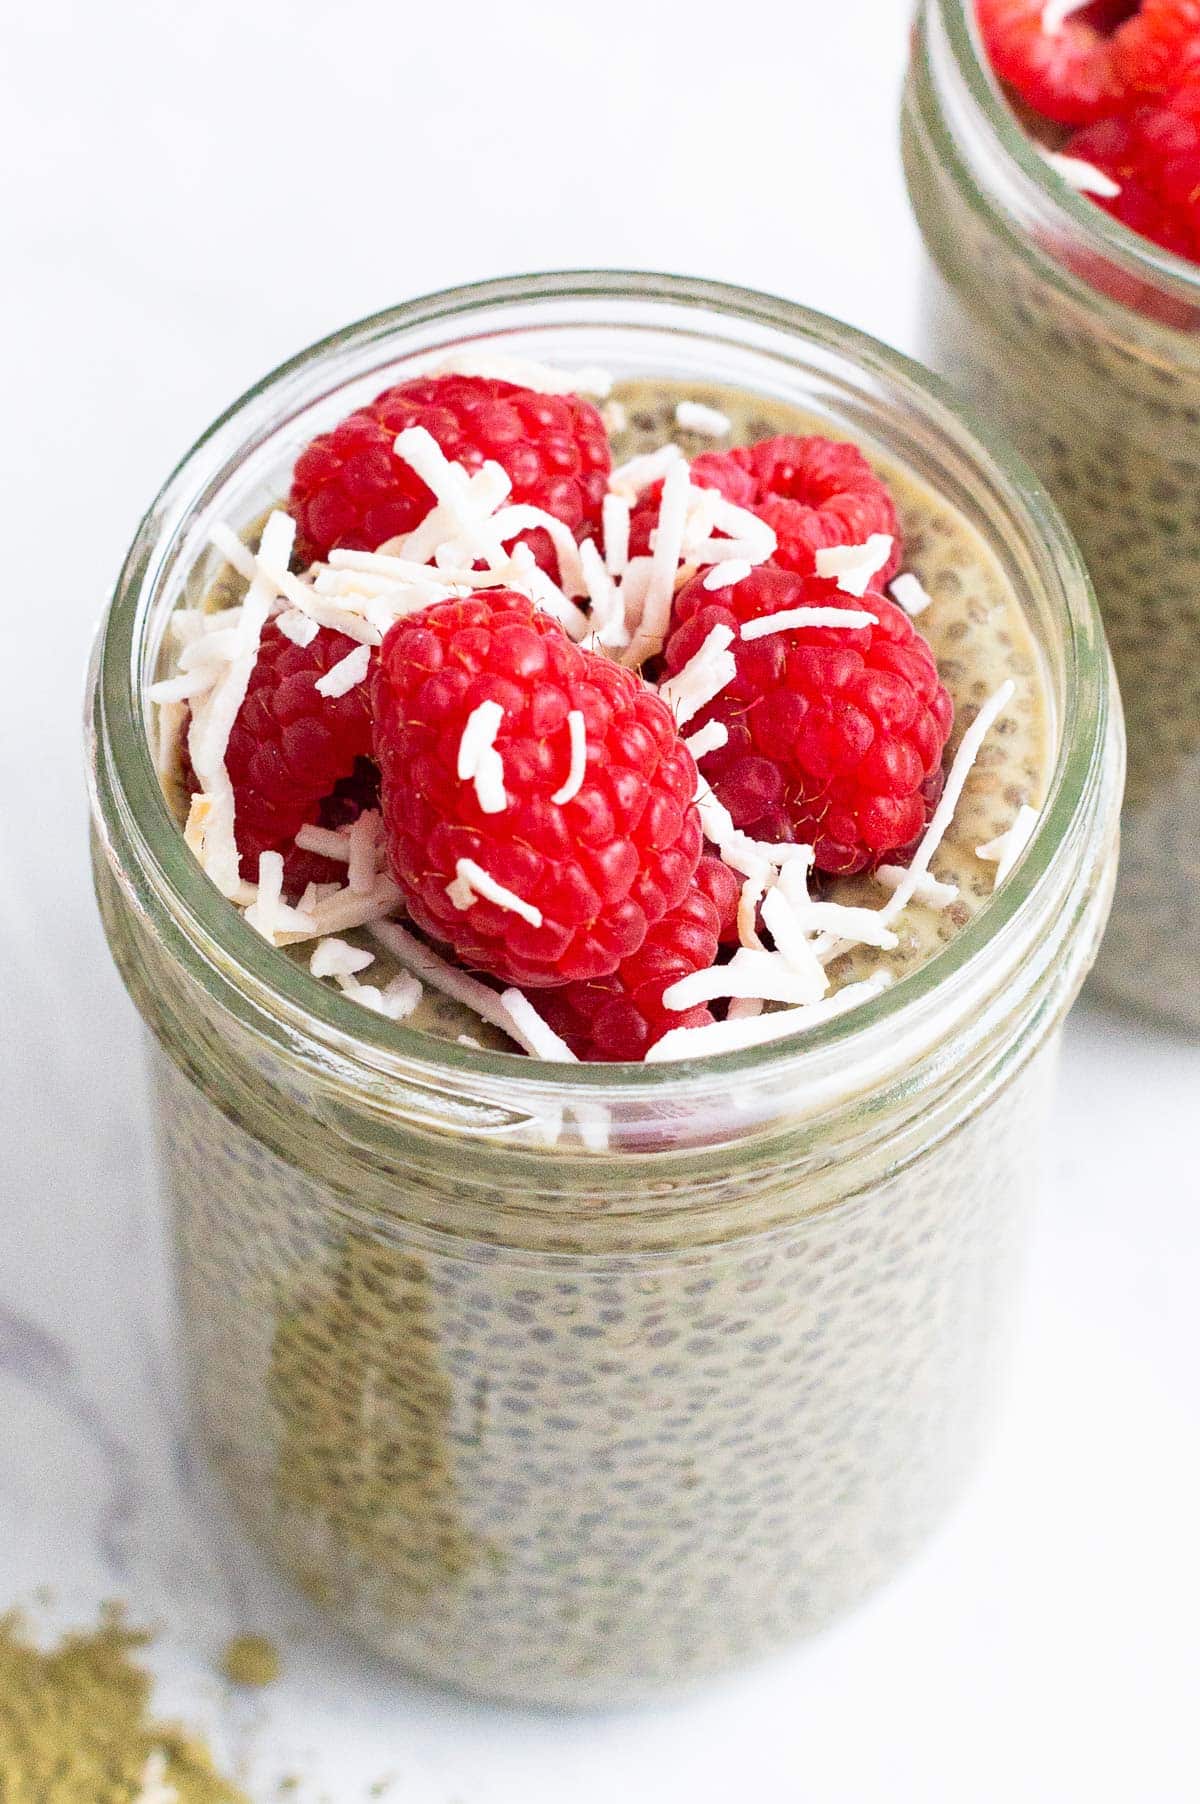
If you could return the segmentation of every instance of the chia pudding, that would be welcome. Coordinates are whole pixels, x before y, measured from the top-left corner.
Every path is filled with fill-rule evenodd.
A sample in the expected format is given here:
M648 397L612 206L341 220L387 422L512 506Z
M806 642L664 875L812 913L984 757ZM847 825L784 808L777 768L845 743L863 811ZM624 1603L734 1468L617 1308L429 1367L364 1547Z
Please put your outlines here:
M1003 428L1034 465L1069 521L1096 584L1129 725L1129 766L1116 899L1094 981L1111 998L1193 1031L1200 1025L1200 678L1196 656L1200 610L1200 267L1128 230L1094 203L1109 194L1084 167L1085 194L1072 192L1044 152L1058 153L1064 135L1023 109L1015 113L985 68L965 0L929 0L920 10L904 112L904 150L910 194L930 257L924 354Z
M937 1522L976 1458L1004 1346L1059 1023L1094 953L1111 885L1122 742L1087 586L1069 542L1020 471L997 462L898 359L786 304L666 278L586 277L498 285L405 308L316 351L255 393L153 513L127 568L98 656L94 751L98 894L115 957L156 1041L155 1108L177 1228L184 1328L200 1429L243 1519L308 1592L377 1649L445 1683L522 1701L611 1702L694 1679L822 1625L878 1584ZM178 832L187 779L160 800L127 672L162 682L170 612L238 592L201 548L216 508L251 541L306 433L297 411L316 396L318 425L421 363L460 347L473 306L472 347L614 369L606 410L618 465L676 439L688 457L722 446L814 431L862 445L895 498L906 568L929 603L918 616L955 707L946 757L952 787L973 722L1001 695L925 882L888 945L825 938L830 995L862 1000L787 1036L646 1064L565 1064L515 1053L512 1038L428 981L401 1021L313 979L303 944L268 945L203 875ZM412 970L411 947L385 953L367 920L345 930L346 945L374 947L369 984L384 999ZM866 868L822 882L823 904L860 911L887 905L882 879ZM120 643L126 613L140 660Z

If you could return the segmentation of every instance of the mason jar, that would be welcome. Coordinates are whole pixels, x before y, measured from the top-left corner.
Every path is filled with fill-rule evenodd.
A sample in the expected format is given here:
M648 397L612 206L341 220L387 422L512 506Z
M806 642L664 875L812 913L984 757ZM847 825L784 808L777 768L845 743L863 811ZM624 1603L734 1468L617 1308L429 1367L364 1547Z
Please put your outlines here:
M903 150L911 199L928 252L923 356L998 421L1034 466L1067 517L1095 583L1120 683L1130 748L1121 859L1112 918L1097 964L1096 985L1114 1000L1200 1032L1200 418L1200 269L1136 236L1056 176L995 85L973 22L973 0L921 0L903 111Z
M262 1545L349 1629L422 1675L499 1698L575 1703L623 1700L706 1674L821 1626L877 1586L937 1524L976 1460L1005 1346L1059 1027L1091 961L1109 902L1122 765L1120 718L1087 575L1058 516L1019 461L964 422L922 371L862 336L782 301L698 280L604 273L514 279L443 293L390 310L305 351L238 402L185 457L137 532L97 646L88 712L97 893L114 956L153 1038L154 1107L176 1231L186 1355L200 1432L240 1514ZM431 354L468 347L701 385L715 381L806 408L915 473L983 533L1020 596L1043 661L1054 734L1048 798L1028 854L994 900L923 967L863 1007L793 1040L680 1064L558 1065L433 1039L369 1013L260 940L199 869L163 799L148 745L146 696L169 614L194 582L211 522L249 523L281 492L298 445Z

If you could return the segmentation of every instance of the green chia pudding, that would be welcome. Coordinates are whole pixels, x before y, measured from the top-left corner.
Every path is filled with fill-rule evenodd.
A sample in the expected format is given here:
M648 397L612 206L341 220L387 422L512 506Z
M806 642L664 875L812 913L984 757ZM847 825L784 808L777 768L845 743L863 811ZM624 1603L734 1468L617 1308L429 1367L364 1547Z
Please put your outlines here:
M305 900L210 883L188 847L205 851L176 716L129 772L130 662L114 639L99 650L94 741L98 894L114 954L153 1035L156 1114L177 1232L184 1330L200 1431L245 1523L311 1596L377 1650L438 1681L517 1701L605 1703L696 1679L820 1627L879 1584L934 1527L976 1461L1005 1345L1059 1024L1095 951L1111 886L1122 743L1089 594L1069 542L891 355L779 302L772 357L762 352L736 292L660 279L605 278L604 325L555 322L548 278L487 288L493 358L532 311L521 354L615 370L602 405L617 467L676 442L688 459L790 433L859 443L894 499L909 601L955 708L944 759L951 811L926 875L888 937L863 922L904 879L864 869L814 878L810 929L825 971L825 1002L713 984L671 1057L613 1065L558 1053L517 1004L487 1005L415 922L368 916L317 937L296 928ZM282 427L271 456L246 476L252 419L235 419L215 513L205 446L177 517L160 508L146 530L175 551L157 576L135 555L108 627L140 607L143 682L172 683L181 671L169 616L238 607L261 571L245 563L307 432L269 382L248 404ZM743 965L727 943L714 968L764 972L787 924L740 870ZM361 328L358 401L407 376L403 308L385 351ZM659 326L687 291L691 354ZM134 823L161 780L153 862ZM313 417L318 428L342 414L343 370ZM246 524L212 556L202 549L216 518ZM679 480L668 476L655 506L661 538ZM517 937L490 968L489 996L501 991ZM708 810L723 855L746 850ZM383 894L368 860L356 894ZM453 315L433 348L455 350ZM313 858L337 848L305 834ZM548 991L525 991L549 1019Z
M910 194L930 257L924 354L998 422L1039 472L1072 528L1096 585L1128 722L1129 763L1116 898L1094 981L1108 997L1193 1031L1200 1029L1200 500L1200 267L1124 229L1083 194L1074 194L1041 154L1060 145L1063 135L1022 109L1018 119L985 70L961 0L928 0L920 11L904 112L904 150Z

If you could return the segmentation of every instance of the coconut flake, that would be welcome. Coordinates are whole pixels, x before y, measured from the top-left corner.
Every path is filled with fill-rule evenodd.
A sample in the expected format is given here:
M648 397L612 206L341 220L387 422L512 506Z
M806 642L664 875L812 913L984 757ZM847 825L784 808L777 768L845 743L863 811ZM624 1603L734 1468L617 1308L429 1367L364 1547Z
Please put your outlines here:
M348 833L327 829L314 824L304 824L295 835L294 843L297 848L332 860L348 863L350 858L350 847Z
M368 895L374 893L379 875L378 868L382 829L382 821L379 811L371 809L362 811L351 826L347 836L349 851L347 882L349 890L357 895Z
M728 416L715 407L692 400L682 400L675 407L675 423L678 428L705 437L717 439L727 436L731 429L731 422Z
M732 558L727 561L717 561L706 573L702 580L702 585L706 590L711 591L734 586L750 575L754 566L745 559Z
M571 709L567 717L567 724L570 740L570 764L568 774L563 784L550 798L552 803L561 806L572 800L582 788L586 772L587 752L586 721L582 710Z
M893 982L892 973L881 970L860 982L848 985L831 996L809 1004L786 1008L747 1019L727 1020L697 1027L672 1029L646 1051L645 1062L668 1062L734 1051L766 1043L812 1028L848 1012L881 993Z
M314 949L309 960L309 970L313 976L320 978L357 974L375 961L375 955L367 949L353 946L349 942L333 936L321 940Z
M876 533L869 536L865 543L857 545L824 547L815 552L816 572L821 578L836 578L838 587L847 593L860 597L865 594L873 579L886 564L892 553L894 542L892 535Z
M281 853L268 851L260 854L258 865L258 879L255 900L245 909L244 918L268 943L277 944L281 934L304 931L315 925L315 917L305 916L282 902L284 863Z
M909 900L940 911L948 907L959 898L959 889L956 884L940 881L929 871L921 876ZM883 887L892 892L898 889L907 876L906 868L898 865L886 864L877 867L874 874Z
M670 466L664 479L650 570L640 622L631 644L621 661L635 668L663 650L675 588L675 578L680 561L690 488L688 464L681 460Z
M630 504L627 498L619 493L611 491L605 495L602 507L602 527L605 567L614 578L622 574L628 561L631 515Z
M878 623L877 616L865 611L830 607L810 606L781 611L772 615L757 617L742 624L739 634L743 640L755 640L778 632L810 628L864 628Z
M620 649L628 644L630 635L626 625L623 600L611 573L606 567L594 542L586 539L580 547L580 562L591 606L591 636L598 646Z
M678 445L668 443L651 452L638 455L612 470L608 482L608 491L628 501L635 500L643 491L668 475L671 470L687 463Z
M276 628L292 642L302 648L310 645L320 629L318 623L310 616L295 608L287 608L276 617Z
M727 744L729 735L727 725L713 718L682 742L697 763L711 752L721 749Z
M1027 804L1022 804L1008 829L985 844L976 848L976 855L983 860L997 863L992 887L997 890L1012 872L1033 835L1040 817L1039 811Z
M447 887L447 893L454 906L461 911L467 910L477 900L482 898L505 910L516 914L534 928L541 928L543 917L540 910L499 883L475 861L469 858L459 858L456 862L456 878Z
M239 643L237 655L226 665L200 706L194 708L188 736L189 755L201 791L210 805L198 838L200 862L221 893L232 897L239 884L239 855L234 832L235 796L224 761L229 737L245 696L257 658L262 630L269 616L275 596L274 585L252 559L252 577L242 603L238 625ZM278 510L271 514L263 531L259 555L287 564L294 535L294 521Z
M696 653L676 674L660 685L658 693L674 714L677 724L681 727L720 693L737 675L736 659L730 648L734 638L733 630L724 623L713 627Z
M518 1030L519 1041L532 1055L541 1059L562 1062L578 1062L568 1045L542 1018L529 1000L518 988L508 988L502 992L499 1000L507 1015L510 1025L508 1031Z
M880 913L886 921L894 920L913 897L952 820L967 779L988 733L1015 692L1015 682L1010 678L981 706L974 720L965 732L945 782L942 795L911 863L889 902Z
M668 986L663 994L663 1005L679 1012L719 999L737 997L797 1005L813 1003L822 997L828 985L824 971L814 961L803 971L793 968L776 952L744 948L736 951L728 963L691 973Z
M493 741L505 716L502 705L493 700L486 700L473 710L464 727L459 747L456 770L460 781L473 781L480 810L486 814L502 813L507 807L507 797L504 787L504 770L502 758Z
M1041 154L1046 162L1072 190L1081 194L1106 199L1114 199L1122 193L1122 185L1105 172L1087 160L1048 150L1042 150Z
M911 617L915 618L924 612L932 603L932 597L914 573L906 572L895 577L889 586L889 593L892 599Z
M315 682L314 686L317 692L328 699L337 699L347 694L365 679L370 665L371 647L366 644L360 644L330 668L326 674Z

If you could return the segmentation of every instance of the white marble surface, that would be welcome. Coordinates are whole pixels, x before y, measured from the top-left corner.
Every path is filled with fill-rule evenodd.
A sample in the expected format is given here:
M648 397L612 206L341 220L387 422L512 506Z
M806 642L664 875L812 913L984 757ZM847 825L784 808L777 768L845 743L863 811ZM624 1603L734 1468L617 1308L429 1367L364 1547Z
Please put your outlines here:
M242 1549L182 1439L173 1326L134 1018L108 962L88 890L76 708L88 633L137 515L170 463L218 407L273 361L343 320L440 283L523 267L629 263L701 271L781 290L911 346L918 255L894 156L894 115L907 26L903 0L844 0L834 9L640 5L408 8L365 0L44 2L11 17L0 118L9 272L0 296L6 401L0 458L7 578L0 622L6 689L0 734L0 933L4 1038L0 1237L0 1606L50 1582L66 1618L115 1593L165 1629L156 1654L165 1701L199 1714L263 1804L284 1772L307 1774L300 1798L349 1804L387 1774L408 1804L544 1804L628 1797L707 1804L734 1797L833 1804L1171 1803L1194 1798L1200 1320L1199 1049L1086 1008L1072 1022L1015 1379L995 1457L939 1541L881 1598L815 1644L668 1708L580 1719L489 1710L420 1690L333 1639ZM259 1700L231 1699L212 1676L212 1657L230 1630L253 1624L286 1639L286 1677Z

